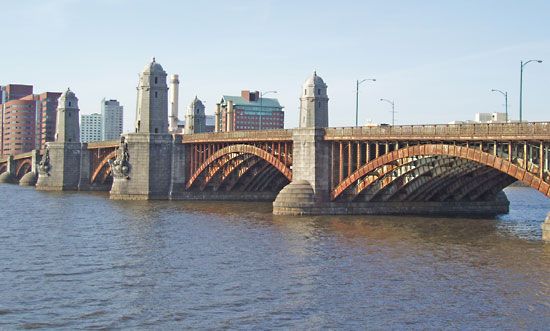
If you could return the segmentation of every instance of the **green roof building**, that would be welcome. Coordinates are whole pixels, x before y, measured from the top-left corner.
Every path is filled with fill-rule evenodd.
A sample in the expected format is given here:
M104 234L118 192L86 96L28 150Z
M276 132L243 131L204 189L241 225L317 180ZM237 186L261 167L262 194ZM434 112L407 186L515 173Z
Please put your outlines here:
M234 96L224 95L217 105L216 112L215 132L247 130L259 130L280 129L284 129L284 115L283 108L276 98L263 98L258 90L253 92L247 90L243 90L240 96Z

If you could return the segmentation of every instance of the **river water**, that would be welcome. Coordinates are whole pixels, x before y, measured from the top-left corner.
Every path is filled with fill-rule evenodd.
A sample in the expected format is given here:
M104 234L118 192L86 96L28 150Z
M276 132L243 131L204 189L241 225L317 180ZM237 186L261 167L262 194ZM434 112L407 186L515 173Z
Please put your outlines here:
M477 329L488 328L511 329L548 329L550 325L550 244L541 243L541 223L550 208L550 200L528 188L510 188L506 191L511 201L511 213L496 219L485 219L366 216L283 217L271 215L270 203L258 203L111 201L104 193L48 193L12 185L0 185L0 329L180 329L184 328L291 329Z

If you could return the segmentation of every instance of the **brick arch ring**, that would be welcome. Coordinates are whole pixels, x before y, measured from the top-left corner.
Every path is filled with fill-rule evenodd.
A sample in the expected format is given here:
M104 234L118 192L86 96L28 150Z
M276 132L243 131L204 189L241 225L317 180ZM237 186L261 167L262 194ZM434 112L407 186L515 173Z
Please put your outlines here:
M21 178L24 175L32 170L32 160L31 158L27 158L19 162L19 163L16 169L16 176L17 178ZM23 174L22 172L23 170Z
M109 159L110 160L114 160L116 157L116 150L106 155L103 159L99 164L94 170L90 179L90 183L94 183L101 172L101 171L106 165L108 166Z
M201 174L211 164L216 160L227 154L234 153L247 154L251 154L256 156L270 164L281 173L290 181L292 180L292 173L289 167L288 167L270 153L262 149L255 146L242 144L233 145L227 146L217 151L206 160L200 166L193 174L187 183L186 188L190 188L195 182Z
M544 181L532 173L502 158L474 148L444 144L425 144L406 147L383 155L362 166L341 182L331 191L331 199L334 200L355 182L370 172L382 166L399 159L416 156L442 155L458 157L472 161L491 167L511 176L529 186L539 191L550 198L550 184Z

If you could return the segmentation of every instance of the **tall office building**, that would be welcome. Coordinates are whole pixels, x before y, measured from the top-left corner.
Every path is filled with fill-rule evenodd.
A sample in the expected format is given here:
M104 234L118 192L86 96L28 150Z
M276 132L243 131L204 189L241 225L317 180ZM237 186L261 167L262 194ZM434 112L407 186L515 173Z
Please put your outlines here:
M40 94L33 94L33 85L10 84L2 87L0 98L0 108L2 112L0 131L0 155L13 155L30 151L33 149L42 149L47 141L54 141L57 101L61 93L51 92L47 92Z
M102 141L102 115L97 113L89 114L90 115L82 114L81 117L80 129L81 131L81 142L87 142Z
M107 100L104 98L101 102L101 109L102 127L101 140L112 140L119 139L122 133L123 129L123 106L121 106L117 100Z

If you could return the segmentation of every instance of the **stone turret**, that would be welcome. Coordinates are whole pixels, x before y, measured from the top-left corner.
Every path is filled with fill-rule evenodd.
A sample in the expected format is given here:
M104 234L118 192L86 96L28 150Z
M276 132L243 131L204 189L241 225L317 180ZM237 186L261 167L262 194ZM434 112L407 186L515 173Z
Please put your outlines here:
M328 105L327 86L322 79L315 73L304 83L300 100L300 124L298 129L293 130L293 167L292 182L281 190L273 204L273 214L316 214L330 202L330 191L328 178L330 169L329 146L327 142L323 141L324 132L323 128L328 127Z
M189 134L205 132L206 130L206 122L205 109L204 105L200 99L196 96L187 109L185 126L184 133Z
M166 73L160 64L153 58L152 62L147 64L140 75L137 91L138 101L136 119L135 132L124 134L121 139L115 160L110 163L113 175L113 183L110 193L112 199L165 199L169 198L173 183L177 187L184 187L185 169L180 166L181 160L174 161L178 172L172 173L174 154L183 157L183 147L180 136L173 137L168 131L168 88L166 82ZM174 143L174 139L178 139L179 143Z
M79 116L78 99L75 94L68 88L60 97L58 101L57 116L55 142L80 142Z
M140 76L139 83L137 88L138 92L138 104L135 131L137 133L148 133L163 134L168 133L168 87L166 81L167 74L159 63L153 58L152 62L145 66Z
M60 97L58 103L55 141L46 143L46 147L41 160L37 165L38 175L36 186L38 190L77 190L87 185L89 166L84 169L81 168L82 162L83 151L87 153L86 144L80 143L79 117L78 99L73 91L67 89Z
M300 100L300 128L309 128L313 127L320 128L328 127L328 105L327 86L321 77L317 75L315 71L314 71L313 75L303 84L302 93Z

